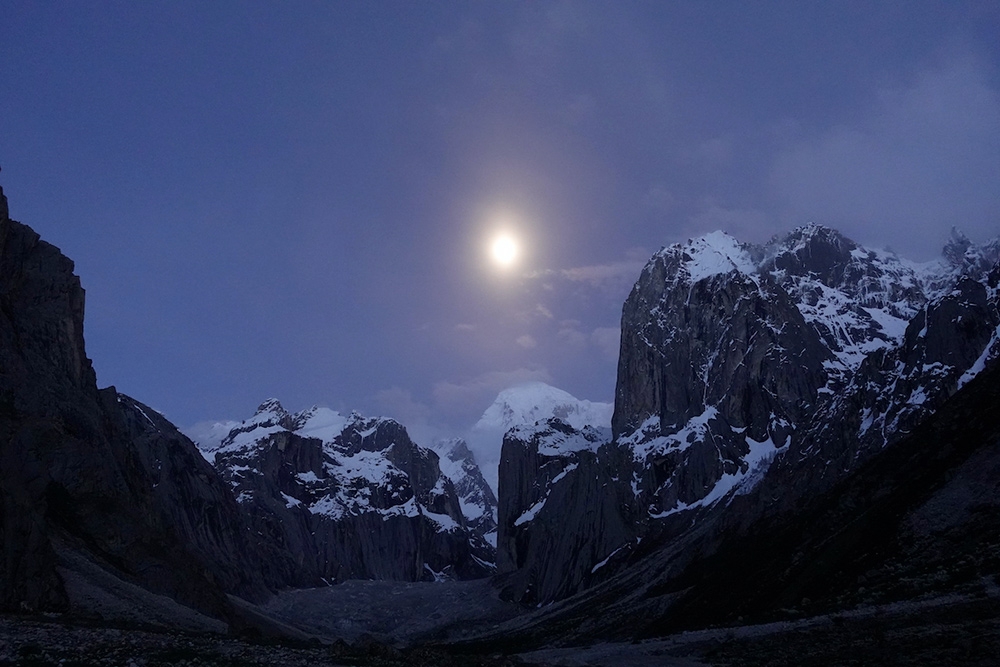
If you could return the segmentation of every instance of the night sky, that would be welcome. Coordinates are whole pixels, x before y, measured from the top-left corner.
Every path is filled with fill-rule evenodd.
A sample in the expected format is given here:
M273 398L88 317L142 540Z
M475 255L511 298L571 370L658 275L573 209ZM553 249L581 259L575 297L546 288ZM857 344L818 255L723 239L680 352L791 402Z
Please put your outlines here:
M954 224L978 242L1000 234L1000 2L977 2L272 2L5 2L0 5L0 173L12 214L73 258L87 293L86 341L102 387L112 384L186 427L206 419L243 419L270 395L294 410L317 404L397 417L422 439L470 427L499 390L523 380L542 380L590 400L613 400L621 307L644 262L659 247L718 229L756 243L810 221L833 226L860 242L924 261L936 256ZM502 228L518 239L521 252L512 266L498 266L488 255L489 240Z

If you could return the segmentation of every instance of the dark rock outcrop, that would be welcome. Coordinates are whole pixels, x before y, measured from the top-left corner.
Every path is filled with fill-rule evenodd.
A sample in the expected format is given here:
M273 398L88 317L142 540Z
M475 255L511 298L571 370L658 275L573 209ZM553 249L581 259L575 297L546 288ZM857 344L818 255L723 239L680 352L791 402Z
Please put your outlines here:
M992 363L911 432L872 455L827 491L802 498L795 511L768 515L742 531L731 515L745 512L757 502L763 484L749 494L734 497L730 505L700 516L684 533L665 539L654 530L641 542L627 568L572 597L501 626L474 641L479 650L527 650L545 645L572 646L604 641L632 641L678 633L690 629L788 621L826 614L811 621L837 624L854 616L863 624L882 619L885 634L855 638L838 648L879 645L907 622L907 614L927 614L930 631L949 634L959 627L975 630L995 624L997 609L997 573L1000 566L1000 415L995 408L1000 400L1000 366ZM963 664L968 651L952 652L953 664Z
M434 447L442 458L440 465L444 474L451 480L458 498L469 529L495 547L497 527L497 497L486 481L473 453L462 438L440 443Z
M555 418L534 426L513 428L505 435L500 464L500 498L497 555L498 582L506 598L527 604L533 604L564 597L576 591L582 582L591 581L610 557L632 547L637 534L636 518L640 518L632 492L609 475L610 467L596 450L607 437L592 427L577 430Z
M254 598L264 594L268 583L231 495L213 470L202 461L192 443L151 410L109 388L99 392L83 338L84 292L73 272L73 263L29 228L8 218L5 198L0 219L0 514L3 557L0 561L0 608L66 609L72 604L59 574L60 550L76 550L120 577L217 617L226 617L231 610L226 592Z

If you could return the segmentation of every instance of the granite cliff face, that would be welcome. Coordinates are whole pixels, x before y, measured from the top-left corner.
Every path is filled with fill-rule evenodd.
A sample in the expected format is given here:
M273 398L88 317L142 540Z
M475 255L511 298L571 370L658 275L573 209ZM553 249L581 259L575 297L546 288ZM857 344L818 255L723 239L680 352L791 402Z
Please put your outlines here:
M588 581L607 563L608 555L630 549L641 528L637 521L640 517L631 492L613 473L618 467L608 461L616 453L604 446L607 434L588 426L578 430L554 417L544 422L513 428L505 435L500 466L500 495L497 557L498 583L506 597L529 605L566 596Z
M511 582L506 593L517 599L544 602L565 596L609 577L628 564L645 536L679 544L698 531L702 545L688 551L711 550L712 537L794 509L807 497L830 489L876 453L904 437L998 357L997 241L977 248L955 232L941 261L918 266L886 252L867 250L831 229L810 225L760 247L741 244L720 232L661 250L648 262L622 310L622 339L612 438L591 444L586 455L559 453L558 462L539 456L536 444L552 436L553 423L508 432L504 447L499 504L498 570ZM575 545L564 572L553 564L563 542ZM623 526L606 540L601 525ZM580 438L581 433L560 428L560 438ZM536 504L541 494L563 500Z
M0 608L66 609L79 602L66 580L80 580L70 570L81 558L112 575L216 617L226 617L231 611L226 592L259 599L273 582L257 557L255 544L228 489L187 440L156 413L110 388L99 391L83 340L84 293L68 259L29 228L10 219L0 191L0 389L0 538L5 553L0 563Z
M276 553L290 555L285 576L293 586L319 586L351 579L381 579L411 581L451 578L465 579L485 577L493 571L494 549L468 523L452 481L442 473L437 453L412 443L404 427L390 419L367 419L355 413L347 417L321 407L290 415L275 399L264 402L253 417L236 427L217 445L203 445L203 450L230 487L255 530Z

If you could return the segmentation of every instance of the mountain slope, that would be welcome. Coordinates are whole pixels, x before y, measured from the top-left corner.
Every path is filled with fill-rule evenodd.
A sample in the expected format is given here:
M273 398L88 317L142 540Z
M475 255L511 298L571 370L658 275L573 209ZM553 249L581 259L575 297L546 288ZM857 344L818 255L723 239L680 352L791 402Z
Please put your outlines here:
M226 592L257 600L279 581L269 579L255 542L226 487L184 436L151 410L109 388L99 391L83 340L84 293L70 261L26 226L7 218L6 200L0 191L0 347L0 531L5 556L0 563L0 608L76 609L81 602L66 585L60 570L82 558L114 576L219 618L234 616Z
M496 547L497 513L497 498L485 478L473 452L469 448L465 440L458 438L438 442L433 447L440 457L439 462L442 473L451 480L459 500L462 511L468 525L473 532L479 535L494 548Z
M612 439L592 444L587 464L563 456L559 475L538 475L554 462L538 459L536 443L547 438L553 423L510 432L505 443L505 463L512 483L501 485L498 562L514 584L507 592L517 600L544 603L593 585L628 567L656 539L677 542L708 540L692 553L713 549L725 525L742 530L760 520L797 510L808 498L833 487L878 452L904 437L999 356L997 271L984 268L997 260L997 242L978 247L953 241L942 261L918 266L886 253L869 251L832 230L812 224L764 246L748 246L720 233L660 250L647 264L622 310L622 342ZM560 572L555 547L533 548L532 544L577 544ZM525 517L543 487L545 495L564 498L563 503L546 502ZM626 526L611 543L600 530L604 524ZM570 428L562 437L581 437ZM601 491L587 490L598 479ZM609 511L606 498L617 499Z
M203 444L203 453L212 459L256 529L277 551L294 556L285 577L296 586L314 586L354 579L434 580L441 577L476 578L492 572L493 548L468 525L452 481L441 472L437 453L414 444L401 424L389 419L367 419L355 413L347 417L325 408L314 408L292 415L272 398L259 407L254 417L233 428L219 444Z

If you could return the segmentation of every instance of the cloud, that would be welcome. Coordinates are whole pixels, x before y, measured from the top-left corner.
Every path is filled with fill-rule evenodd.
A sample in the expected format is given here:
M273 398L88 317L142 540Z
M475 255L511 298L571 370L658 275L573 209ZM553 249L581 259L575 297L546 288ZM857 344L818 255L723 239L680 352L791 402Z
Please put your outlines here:
M435 384L432 390L435 412L451 423L472 425L501 390L529 381L553 382L547 369L541 368L520 368L508 371L491 371L463 382L442 381Z
M730 139L722 137L715 137L699 144L691 154L691 158L694 163L707 168L718 168L730 164L733 157L733 145Z
M601 286L610 283L618 283L624 280L633 281L638 277L646 261L633 258L623 260L604 264L577 267L559 271L559 275L571 281L585 283L594 286Z
M456 331L470 332L476 330L476 326L472 324L464 323L460 323L455 326Z
M601 352L607 358L613 360L617 360L620 349L620 327L599 327L592 331L590 337L591 341Z
M674 196L664 184L654 184L646 193L643 198L642 203L644 207L662 215L670 211L675 207L676 201Z
M564 349L574 353L579 353L586 349L589 341L588 336L578 329L572 326L565 326L558 331L557 337Z
M375 402L381 415L393 418L406 426L426 422L431 413L429 407L418 401L414 400L410 391L395 386L378 392L375 396Z
M409 390L395 386L378 392L373 399L379 414L394 419L404 426L413 441L421 445L430 445L436 440L446 435L441 429L431 424L432 414L430 407L423 403L414 399Z
M521 336L516 339L516 343L522 347L526 349L532 349L537 347L537 341L530 335L526 334Z
M534 311L548 319L553 319L554 317L553 313L546 307L542 304L538 303L535 307Z
M633 248L628 251L623 259L600 264L588 265L564 269L546 269L535 271L525 274L525 279L559 278L576 283L582 283L597 287L604 286L610 283L618 283L624 280L633 281L637 278L649 257L653 254L642 248ZM551 312L539 303L538 308L545 314L551 317Z
M789 143L777 156L770 177L774 190L793 214L831 224L865 244L891 244L897 250L918 259L936 255L952 223L976 234L995 235L1000 208L1000 93L990 85L986 70L974 59L966 56L920 73L909 85L881 90L875 103L855 122L831 127Z
M783 231L783 226L775 217L758 210L737 208L725 208L709 198L703 202L701 210L690 218L689 225L692 234L699 235L717 230L721 230L744 242L764 242L776 233Z

